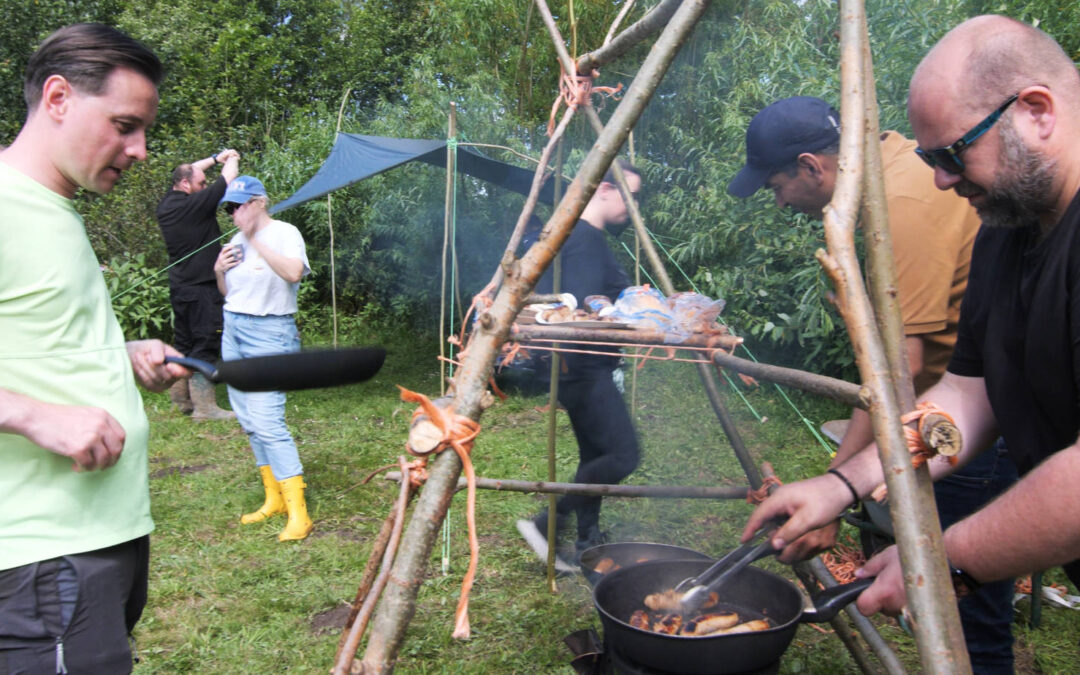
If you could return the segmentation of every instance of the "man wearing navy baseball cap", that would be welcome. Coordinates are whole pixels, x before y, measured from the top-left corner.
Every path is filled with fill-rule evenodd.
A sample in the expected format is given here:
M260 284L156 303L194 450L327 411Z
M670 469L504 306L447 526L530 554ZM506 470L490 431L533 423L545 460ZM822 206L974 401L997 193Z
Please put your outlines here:
M838 154L840 136L839 113L825 101L812 97L792 97L774 103L762 110L751 122L746 132L747 163L728 186L728 193L740 198L748 197L767 184L772 175L794 168L802 155L816 153L824 157L834 157Z
M974 209L955 193L936 190L933 171L915 153L916 143L892 130L881 134L881 153L888 213L909 362L917 395L941 379L956 341L961 301L966 287L973 242L980 223ZM776 203L821 220L823 211L832 198L837 176L841 115L824 100L812 97L791 97L774 102L755 115L746 132L747 162L728 186L728 193L744 199L764 187L773 191ZM960 601L960 613L975 672L998 672L995 668L1012 666L1011 607L1012 581L984 585L977 593ZM935 495L944 528L975 511L1016 481L1016 471L1000 443L951 476L935 483ZM856 408L849 420L830 468L835 468L872 442L872 429L868 414ZM808 557L835 544L839 521L794 542L798 555ZM866 508L875 524L891 533L887 508L867 503ZM870 549L883 542L863 542ZM848 489L837 479L837 490Z

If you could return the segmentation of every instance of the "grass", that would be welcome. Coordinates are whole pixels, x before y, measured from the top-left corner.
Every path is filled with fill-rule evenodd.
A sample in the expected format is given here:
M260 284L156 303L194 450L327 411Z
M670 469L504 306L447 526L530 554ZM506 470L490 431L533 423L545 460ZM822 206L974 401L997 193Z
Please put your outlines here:
M439 390L435 345L399 336L382 340L392 348L382 372L370 382L346 388L289 394L287 414L304 462L308 504L316 529L306 541L282 544L275 539L284 519L241 527L237 517L261 504L262 488L243 434L234 422L195 423L170 409L166 395L144 396L151 423L152 511L158 528L153 536L149 604L136 631L141 659L137 673L326 673L331 665L348 602L354 597L372 542L397 494L397 485L378 479L360 486L364 475L401 455L411 408L398 401L396 384L431 395ZM573 672L562 638L574 630L599 626L587 584L578 576L558 580L558 593L548 592L541 565L516 535L514 520L534 514L547 501L535 495L480 491L477 514L482 556L469 607L473 636L468 642L451 640L453 614L468 557L463 494L456 498L450 513L449 571L443 574L441 545L436 546L395 671L408 674ZM742 484L740 469L703 394L696 372L687 364L653 363L640 372L634 413L643 448L642 466L627 482L643 484ZM647 540L686 546L715 555L732 548L751 508L744 503L695 500L607 499L601 521L614 540ZM538 480L546 478L546 416L535 409L546 402L540 398L511 398L487 411L473 456L478 476ZM762 422L732 395L726 399L756 461L771 460L784 482L822 472L829 457L770 385L745 393ZM1044 608L1042 628L1016 627L1018 672L1080 672L1080 617L1066 610ZM837 639L804 625L784 658L782 673L858 672ZM577 452L568 420L560 413L557 426L558 480L571 480ZM893 622L880 620L881 629L913 672L919 668L914 644ZM795 394L795 402L815 425L844 413L838 405ZM762 563L791 576L773 561Z

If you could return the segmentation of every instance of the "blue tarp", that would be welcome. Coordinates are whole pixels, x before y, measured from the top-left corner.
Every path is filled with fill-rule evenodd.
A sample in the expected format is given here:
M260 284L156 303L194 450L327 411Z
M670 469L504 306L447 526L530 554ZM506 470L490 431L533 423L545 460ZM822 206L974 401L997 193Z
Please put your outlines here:
M294 194L271 208L271 213L276 213L319 197L411 161L420 161L446 169L446 141L396 138L338 133L331 153L315 175ZM527 195L533 178L533 171L488 158L471 147L459 146L457 156L457 170L515 192ZM549 204L553 203L553 181L547 181L541 190L540 200Z

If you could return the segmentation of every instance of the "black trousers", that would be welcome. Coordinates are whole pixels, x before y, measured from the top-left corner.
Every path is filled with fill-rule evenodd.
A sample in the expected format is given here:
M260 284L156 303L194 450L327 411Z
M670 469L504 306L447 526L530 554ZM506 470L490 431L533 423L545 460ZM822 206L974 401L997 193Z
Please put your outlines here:
M640 451L630 416L622 397L612 379L610 371L600 371L593 377L559 380L559 401L567 410L578 445L579 461L574 483L617 484L633 472L639 464ZM560 518L576 512L579 539L583 539L598 526L602 498L597 496L565 495L557 501L557 513Z
M145 536L117 546L38 562L0 572L0 675L48 675L65 671L71 675L109 675L130 673L133 665L128 636L141 615L147 599L149 537Z
M201 284L171 288L170 297L173 314L174 339L172 345L185 355L211 362L219 360L223 318L223 299L214 281Z

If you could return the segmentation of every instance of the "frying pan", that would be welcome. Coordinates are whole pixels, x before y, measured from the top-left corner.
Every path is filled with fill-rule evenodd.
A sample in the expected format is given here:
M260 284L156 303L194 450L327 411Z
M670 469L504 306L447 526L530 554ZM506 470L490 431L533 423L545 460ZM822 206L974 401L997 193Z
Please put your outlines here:
M288 391L344 385L364 381L374 376L382 366L386 351L378 347L366 347L330 350L313 350L225 361L214 364L198 359L167 356L165 360L197 371L213 382L227 384L242 391Z
M708 560L647 561L606 574L594 587L594 603L600 615L606 642L611 649L645 666L669 672L693 675L735 673L762 668L779 660L793 638L799 623L828 621L872 583L873 578L827 589L813 597L815 609L804 610L802 594L793 583L775 574L748 566L725 586L719 607L709 611L736 611L742 621L768 618L773 626L766 630L746 633L697 636L673 636L634 628L626 622L635 610L644 608L644 599L647 595L672 588L684 579L701 573L711 564Z
M582 552L579 563L583 574L592 587L606 574L595 571L596 564L608 557L620 568L646 561L659 560L711 560L708 555L690 549L667 544L643 542L614 542L594 546Z

